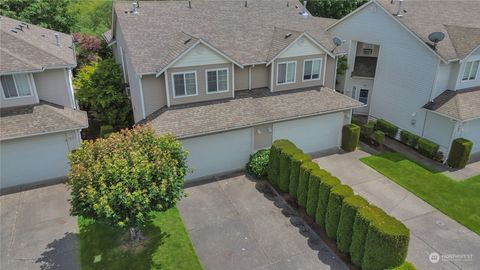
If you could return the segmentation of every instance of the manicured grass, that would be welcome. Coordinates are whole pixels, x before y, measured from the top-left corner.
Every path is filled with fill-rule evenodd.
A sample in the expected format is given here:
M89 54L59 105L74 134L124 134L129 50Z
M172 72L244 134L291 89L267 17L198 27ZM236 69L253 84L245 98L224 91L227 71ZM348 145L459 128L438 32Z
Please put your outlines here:
M90 220L82 218L78 219L81 266L82 270L98 269L107 270L133 269L137 270L150 269L184 269L193 270L202 268L185 228L180 216L178 209L173 208L165 212L156 213L151 225L147 226L144 231L146 239L145 244L134 249L131 248L127 250L125 243L128 236L125 232L115 229L108 225L98 223L94 223Z
M374 156L364 157L360 160L416 195L431 205L476 233L480 235L480 175L461 181L456 181L445 175L428 169L400 154L387 152Z

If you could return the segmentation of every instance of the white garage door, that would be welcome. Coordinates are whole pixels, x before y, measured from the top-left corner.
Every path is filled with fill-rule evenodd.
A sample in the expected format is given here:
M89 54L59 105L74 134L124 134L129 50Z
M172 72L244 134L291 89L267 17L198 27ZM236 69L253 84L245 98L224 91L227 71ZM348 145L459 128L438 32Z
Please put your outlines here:
M273 140L280 139L289 139L305 152L309 153L321 151L340 146L339 145L344 118L344 113L342 112L329 114L276 123L273 124Z
M465 123L463 134L462 136L467 139L471 140L474 144L473 146L472 153L476 153L474 154L480 153L480 119L476 119L476 120L469 121Z
M187 139L182 140L184 147L189 151L188 162L189 167L194 170L186 176L186 180L190 180L244 168L252 151L252 133L251 128L204 136Z
M66 140L66 136L63 132L56 134L46 135L27 138L3 141L0 143L1 163L1 188L5 188L25 184L66 176L69 168L67 156L69 151Z

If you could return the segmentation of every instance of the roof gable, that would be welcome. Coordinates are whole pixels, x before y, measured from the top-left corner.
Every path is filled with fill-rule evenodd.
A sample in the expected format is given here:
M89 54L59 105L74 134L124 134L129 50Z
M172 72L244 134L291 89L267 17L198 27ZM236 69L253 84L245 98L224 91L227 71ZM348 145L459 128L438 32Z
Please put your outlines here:
M172 68L193 66L204 65L219 64L223 64L231 62L220 54L211 49L203 44L204 43L199 42L190 50L186 54L181 57L171 66Z
M302 35L301 37L300 37L278 56L278 58L282 58L300 56L319 54L323 54L326 52L323 50L309 39L308 37Z

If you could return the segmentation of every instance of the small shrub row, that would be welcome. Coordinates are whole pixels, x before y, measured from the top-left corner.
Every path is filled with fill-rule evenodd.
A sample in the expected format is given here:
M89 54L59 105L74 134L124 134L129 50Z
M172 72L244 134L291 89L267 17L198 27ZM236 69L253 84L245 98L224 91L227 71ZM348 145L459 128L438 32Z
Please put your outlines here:
M388 137L393 138L395 138L398 132L398 127L391 123L383 119L378 119L376 122L375 126L375 130L379 130L385 133Z
M357 147L359 141L360 133L360 128L358 125L354 124L347 124L349 125L344 125L342 129L342 135L341 148L347 152L355 151Z
M350 253L352 262L363 269L410 269L408 264L404 264L407 253L409 238L409 231L401 222L386 214L383 210L370 204L362 197L355 194L349 186L342 184L340 180L321 168L292 143L286 140L276 140L271 147L268 168L268 177L272 185L284 192L288 192L315 222L325 230L328 237L335 240L340 251ZM381 130L376 132L384 134Z
M417 135L412 133L405 130L402 130L400 133L400 140L405 144L413 148L415 148L417 147L420 136Z
M374 131L375 127L376 121L373 120L369 120L367 124L361 125L361 132L360 130L361 138L364 139L369 139L372 135Z
M439 145L429 140L424 138L420 138L418 141L418 152L423 155L432 159L436 159L435 158L437 155L439 149Z

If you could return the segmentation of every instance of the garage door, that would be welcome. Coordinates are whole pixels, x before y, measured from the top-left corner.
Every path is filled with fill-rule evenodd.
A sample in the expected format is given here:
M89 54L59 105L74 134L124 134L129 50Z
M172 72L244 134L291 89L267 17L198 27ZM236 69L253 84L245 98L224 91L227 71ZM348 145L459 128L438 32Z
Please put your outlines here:
M67 156L69 152L65 134L62 133L58 134L46 135L27 138L3 141L0 143L1 163L1 188L5 188L25 184L66 176L69 168Z
M305 152L309 153L321 151L340 146L339 145L344 116L343 112L329 114L282 122L274 123L273 128L273 140L280 139L289 139Z
M474 143L472 151L472 153L476 153L474 154L480 153L480 119L475 119L477 120L472 120L465 123L463 134L463 137L470 140Z
M244 168L252 151L252 133L251 128L233 131L187 139L182 140L184 147L189 151L188 164L193 171L187 175L186 180L191 180L209 176L230 171L238 170Z

